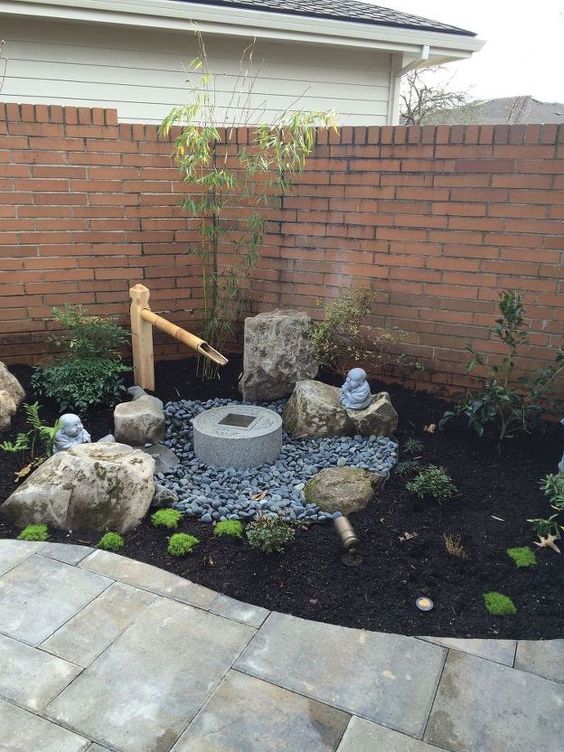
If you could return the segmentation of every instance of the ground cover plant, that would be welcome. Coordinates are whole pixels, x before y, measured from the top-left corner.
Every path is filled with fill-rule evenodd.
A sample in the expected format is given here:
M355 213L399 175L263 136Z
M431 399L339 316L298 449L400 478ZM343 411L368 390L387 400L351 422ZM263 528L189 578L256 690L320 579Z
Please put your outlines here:
M158 510L151 515L151 521L154 526L159 527L165 527L169 529L173 529L177 528L179 523L182 518L182 513L176 509L168 508L164 508Z
M433 465L429 465L428 467L419 471L414 479L406 484L406 488L418 497L422 499L426 497L431 497L440 502L453 498L457 493L457 489L444 468Z
M484 593L484 600L485 606L489 613L495 616L509 616L517 613L517 609L511 598L501 593L492 591L490 592Z
M249 545L260 552L269 554L274 553L282 553L287 545L295 537L295 527L291 524L276 516L262 515L248 525L246 529L246 534Z
M537 559L535 554L530 547L522 547L508 548L506 552L513 560L517 567L528 567L537 564Z
M110 531L104 534L100 539L96 545L99 549L107 551L115 552L123 548L125 542L123 536L115 532Z
M47 541L49 538L48 527L43 524L29 524L17 536L18 540L31 541Z
M218 537L227 536L233 538L242 538L243 534L243 523L239 520L223 520L215 524L213 530L213 536Z
M200 542L198 538L192 535L184 533L174 533L169 540L167 550L170 555L177 557L184 556L192 552L195 546Z

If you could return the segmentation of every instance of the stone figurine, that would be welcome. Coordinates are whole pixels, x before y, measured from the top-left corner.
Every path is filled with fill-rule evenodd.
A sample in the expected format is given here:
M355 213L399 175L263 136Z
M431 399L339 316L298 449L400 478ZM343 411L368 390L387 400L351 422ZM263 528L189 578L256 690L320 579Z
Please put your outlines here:
M79 417L74 414L64 414L59 418L60 428L56 434L52 452L54 454L64 450L68 450L75 446L91 442L91 436L84 428Z
M356 410L362 410L367 408L371 403L373 399L367 379L367 374L362 368L353 368L348 373L345 381L341 389L341 405L347 409Z

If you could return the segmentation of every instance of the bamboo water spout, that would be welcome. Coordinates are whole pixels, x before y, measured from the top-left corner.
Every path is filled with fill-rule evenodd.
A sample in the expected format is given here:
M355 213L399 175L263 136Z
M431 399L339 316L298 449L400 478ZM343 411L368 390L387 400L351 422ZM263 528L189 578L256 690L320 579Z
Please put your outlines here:
M152 311L149 306L150 292L144 285L138 284L129 289L131 301L130 309L134 373L135 383L143 389L155 390L154 369L153 338L152 331L154 327L166 333L215 363L221 366L228 364L228 359L212 347L204 340Z

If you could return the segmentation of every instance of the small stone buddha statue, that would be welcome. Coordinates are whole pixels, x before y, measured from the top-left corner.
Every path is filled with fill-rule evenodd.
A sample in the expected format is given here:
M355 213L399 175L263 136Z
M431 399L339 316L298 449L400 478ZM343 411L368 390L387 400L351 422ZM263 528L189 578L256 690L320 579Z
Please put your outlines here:
M347 409L356 410L362 410L368 407L372 401L372 396L368 382L366 372L360 368L353 368L348 373L345 381L341 389L341 405Z
M75 446L82 444L91 442L91 436L84 428L79 417L74 414L64 414L59 419L60 427L55 436L52 453L54 454L61 451L70 449Z

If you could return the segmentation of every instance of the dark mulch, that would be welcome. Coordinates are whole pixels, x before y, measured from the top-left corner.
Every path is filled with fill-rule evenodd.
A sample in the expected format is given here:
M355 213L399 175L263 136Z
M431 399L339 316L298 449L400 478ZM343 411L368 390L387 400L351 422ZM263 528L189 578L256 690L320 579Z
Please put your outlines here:
M444 465L460 490L458 498L442 505L416 499L405 490L405 480L394 475L368 510L350 516L362 545L363 564L355 568L344 567L334 528L328 523L300 531L284 555L259 555L241 541L211 538L211 526L185 519L179 528L197 535L202 541L192 556L179 560L166 555L167 532L144 523L127 538L124 554L170 571L241 600L310 619L353 627L402 633L466 637L499 637L529 639L564 637L564 596L563 557L548 549L538 550L532 544L533 532L526 518L549 515L551 509L537 486L540 477L555 470L563 448L560 429L552 424L544 434L528 435L497 444L494 436L478 439L461 424L431 435L423 431L424 425L438 421L446 405L441 399L397 387L388 387L401 420L397 435L401 442L412 435L425 443L421 462ZM202 386L197 380L192 359L159 364L157 394L164 399L235 396L240 360L235 357L217 382ZM483 605L482 593L493 590L509 595L519 608L515 617L490 617ZM538 565L519 570L505 552L507 547L529 545L537 551ZM18 468L14 457L0 456L0 501L13 489L12 472ZM111 430L111 411L100 411L88 416L84 422L95 439ZM445 553L443 533L461 534L467 558L460 559ZM52 530L52 540L94 544L100 535L86 532L70 535ZM433 612L421 613L414 606L418 595L428 595L436 602ZM0 537L14 537L18 531L0 521ZM13 369L26 387L29 383L29 369L18 367ZM43 416L54 421L57 409L46 401ZM210 553L215 565L206 568L202 563L205 552ZM22 428L21 409L9 435ZM399 540L406 532L418 534L409 541Z

